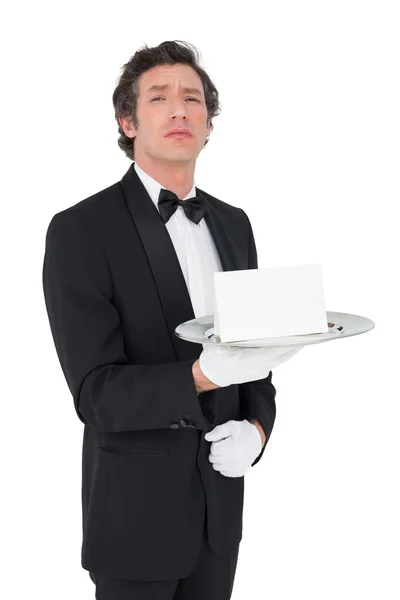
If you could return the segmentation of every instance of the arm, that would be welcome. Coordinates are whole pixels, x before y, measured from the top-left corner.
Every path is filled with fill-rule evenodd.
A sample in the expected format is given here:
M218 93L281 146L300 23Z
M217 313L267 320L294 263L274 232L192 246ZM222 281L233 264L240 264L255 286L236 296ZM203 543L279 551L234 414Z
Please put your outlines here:
M74 400L75 409L82 422L99 430L113 432L163 428L167 428L182 415L188 415L194 426L199 429L208 429L197 393L192 370L193 360L156 365L152 364L132 364L124 352L124 342L119 313L113 301L113 286L106 259L92 232L79 215L68 210L55 214L47 229L43 267L43 285L45 300L52 336L63 372Z
M272 370L266 378L250 382L239 384L239 392L242 415L242 419L246 419L255 424L259 430L262 438L264 438L262 450L251 466L255 466L261 459L268 441L272 432L276 414L276 406L275 402L276 390L272 382ZM249 231L249 254L248 269L258 269L258 264L257 253L254 236L251 225L246 213L242 211L248 223Z
M241 408L241 418L246 419L251 422L256 421L260 424L265 434L265 440L261 451L251 466L255 466L262 457L269 439L272 432L276 414L276 408L275 399L276 391L271 381L272 375L271 370L267 378L245 383L239 384L239 392Z
M249 422L253 424L257 427L261 437L262 444L263 448L266 442L266 434L259 420L255 419L254 419Z
M192 369L196 390L199 393L212 390L220 387L205 376L200 367L199 360L198 358L193 364Z

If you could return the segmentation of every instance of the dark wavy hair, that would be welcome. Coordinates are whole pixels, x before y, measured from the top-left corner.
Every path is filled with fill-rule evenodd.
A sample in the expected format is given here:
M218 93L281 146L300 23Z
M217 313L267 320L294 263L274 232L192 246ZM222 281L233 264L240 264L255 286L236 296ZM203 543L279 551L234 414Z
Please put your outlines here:
M146 71L156 66L165 64L172 65L178 63L189 65L196 71L202 81L207 111L207 119L210 123L210 134L213 128L212 119L220 113L219 93L210 78L205 71L199 64L199 52L193 45L179 40L163 42L155 47L148 47L146 44L131 57L127 63L123 65L122 71L112 97L119 135L118 145L130 159L134 161L134 139L127 136L124 132L119 122L120 117L131 119L134 127L138 128L139 124L136 113L139 90L139 77ZM210 139L207 135L204 148Z

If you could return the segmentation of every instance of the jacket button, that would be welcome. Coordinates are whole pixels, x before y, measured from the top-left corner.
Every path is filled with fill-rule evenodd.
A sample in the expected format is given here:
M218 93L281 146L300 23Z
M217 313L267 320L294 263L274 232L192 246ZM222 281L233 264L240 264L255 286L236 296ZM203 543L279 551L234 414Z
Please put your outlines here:
M172 423L170 426L170 428L174 429L179 428L179 424L177 423Z

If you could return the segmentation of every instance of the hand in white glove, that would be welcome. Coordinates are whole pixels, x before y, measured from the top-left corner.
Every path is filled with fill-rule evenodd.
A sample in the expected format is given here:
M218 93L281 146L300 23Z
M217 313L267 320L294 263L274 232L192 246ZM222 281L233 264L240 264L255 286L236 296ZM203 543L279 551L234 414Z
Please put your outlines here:
M241 421L230 420L216 427L205 435L205 439L212 442L209 457L209 461L212 463L213 469L218 471L223 475L227 477L240 477L244 475L262 450L262 443L261 436L256 426L247 420Z
M218 386L223 387L238 383L242 383L255 380L262 379L268 376L270 370L286 361L303 348L303 345L282 347L243 347L215 344L210 343L208 344L203 344L203 350L199 358L199 365L202 371L207 378Z

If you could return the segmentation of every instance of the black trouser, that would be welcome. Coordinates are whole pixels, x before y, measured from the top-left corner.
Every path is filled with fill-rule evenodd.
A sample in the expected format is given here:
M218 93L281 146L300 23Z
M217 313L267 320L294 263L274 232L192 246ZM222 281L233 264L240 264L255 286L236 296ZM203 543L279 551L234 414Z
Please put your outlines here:
M220 558L211 553L206 538L204 528L201 549L193 571L185 578L174 580L153 582L126 580L108 577L89 572L90 577L96 585L95 600L229 600L231 597L238 558L239 547L231 557L225 558Z

